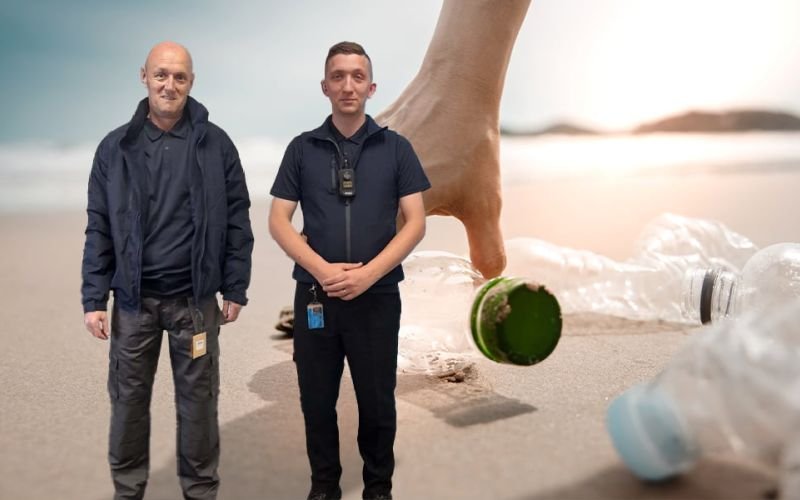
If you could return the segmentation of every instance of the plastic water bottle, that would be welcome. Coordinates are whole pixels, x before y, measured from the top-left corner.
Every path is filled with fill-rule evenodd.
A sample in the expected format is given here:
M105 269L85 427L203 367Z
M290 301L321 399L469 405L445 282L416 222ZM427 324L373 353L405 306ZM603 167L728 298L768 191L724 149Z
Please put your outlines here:
M770 304L785 300L800 297L800 244L792 243L780 243L765 248L755 253L745 264L740 273L722 268L696 269L687 273L685 299L684 306L687 318L705 324L716 321L722 317L735 316L745 311L762 309Z
M398 366L400 370L440 375L464 368L481 355L496 362L520 365L532 365L546 358L556 348L562 327L560 308L555 297L542 286L528 280L504 277L485 280L472 266L469 260L446 252L424 251L411 254L403 263L405 279L400 285L403 302L401 321Z
M725 269L736 273L758 248L747 238L731 230L722 223L708 220L688 218L672 214L663 214L646 225L635 243L633 257L621 262L587 251L562 247L533 238L517 238L506 242L508 264L504 273L517 276L529 276L546 285L557 297L565 314L591 312L641 320L663 320L679 322L696 322L696 318L687 310L684 297L687 292L687 272L697 269Z
M781 498L800 499L800 301L792 300L745 313L735 321L723 321L693 335L684 347L651 382L635 386L612 401L607 414L607 427L618 454L635 475L644 480L657 481L683 473L702 457L731 452L781 471Z

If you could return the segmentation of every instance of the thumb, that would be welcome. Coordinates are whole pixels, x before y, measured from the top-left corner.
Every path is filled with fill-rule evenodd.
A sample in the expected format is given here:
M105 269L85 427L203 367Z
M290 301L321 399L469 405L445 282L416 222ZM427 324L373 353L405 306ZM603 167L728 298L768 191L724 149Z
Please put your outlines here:
M503 238L499 223L499 213L497 217L490 217L485 215L481 217L474 217L462 220L466 229L470 251L470 257L473 265L486 279L498 276L506 266L506 256Z
M349 270L356 269L363 266L363 263L359 262L357 263L348 263L344 264L344 270Z

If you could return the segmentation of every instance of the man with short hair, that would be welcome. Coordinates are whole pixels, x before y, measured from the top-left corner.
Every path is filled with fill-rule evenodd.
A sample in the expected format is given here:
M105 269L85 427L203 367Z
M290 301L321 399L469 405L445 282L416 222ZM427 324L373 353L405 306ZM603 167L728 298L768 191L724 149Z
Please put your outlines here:
M216 499L218 484L219 439L217 413L219 385L219 328L222 323L235 321L247 301L246 294L250 278L253 238L249 216L249 195L236 148L224 131L209 121L207 109L188 95L195 80L190 53L181 45L165 41L151 49L140 75L149 95L141 101L131 121L108 134L97 148L89 181L86 236L82 267L82 299L87 330L98 339L109 339L109 323L106 310L110 291L114 292L113 314L111 318L108 387L112 408L108 456L117 499L143 499L149 467L150 402L163 331L167 330L177 409L177 456L180 482L185 499ZM223 293L223 310L218 307L216 292Z
M271 191L273 199L269 217L270 234L296 264L292 275L297 282L295 294L294 355L305 422L307 449L312 472L309 499L338 499L342 494L339 484L341 473L336 406L345 357L351 372L359 409L358 445L363 461L364 499L390 499L394 466L393 446L396 430L395 390L400 309L398 282L404 278L401 263L425 234L425 213L421 192L431 187L408 140L377 123L365 113L366 100L376 91L370 58L359 44L344 42L332 46L326 58L322 92L331 101L332 113L321 127L296 137L288 147ZM302 236L290 223L298 203L302 206L304 227ZM404 223L398 232L396 225L398 210Z

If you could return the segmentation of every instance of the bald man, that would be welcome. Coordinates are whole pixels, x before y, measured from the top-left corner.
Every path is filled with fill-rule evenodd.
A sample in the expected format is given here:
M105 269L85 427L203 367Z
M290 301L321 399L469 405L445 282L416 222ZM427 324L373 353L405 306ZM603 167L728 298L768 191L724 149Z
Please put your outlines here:
M148 95L139 104L131 121L108 134L97 148L89 180L86 237L82 266L82 298L86 330L100 340L110 339L108 388L112 407L109 458L116 499L143 499L148 476L150 419L149 406L163 332L167 332L177 408L178 431L177 442L178 474L185 499L212 499L217 497L219 446L217 407L219 383L219 325L235 321L247 301L253 240L249 214L250 200L237 150L224 131L209 121L207 108L189 96L195 77L189 52L177 43L163 42L151 49L140 75ZM114 298L110 326L106 308L111 290ZM218 305L217 293L222 293L222 309Z

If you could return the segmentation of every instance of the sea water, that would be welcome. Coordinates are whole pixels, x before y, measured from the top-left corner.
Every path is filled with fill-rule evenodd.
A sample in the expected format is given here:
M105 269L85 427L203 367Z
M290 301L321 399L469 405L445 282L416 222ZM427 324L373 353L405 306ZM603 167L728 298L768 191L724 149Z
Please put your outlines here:
M800 132L742 132L713 134L679 133L597 135L587 136L553 135L503 138L501 142L501 170L503 186L519 186L545 179L600 178L627 176L679 176L705 174L718 175L752 173L766 175L789 172L800 172ZM26 143L22 144L0 144L0 212L52 211L85 208L87 184L96 144L80 144ZM268 199L268 193L285 149L286 141L263 138L253 138L236 141L246 174L251 197L255 201Z

